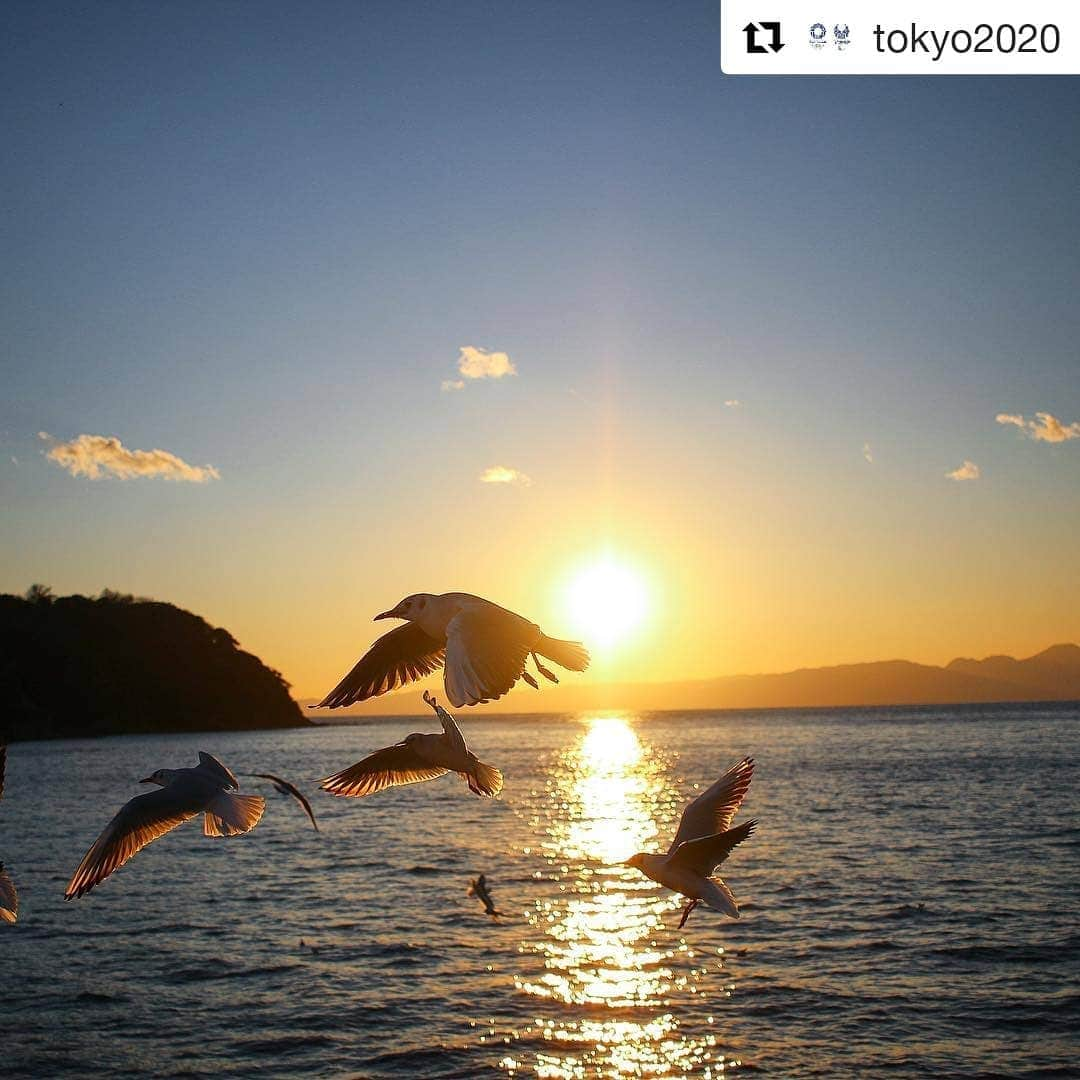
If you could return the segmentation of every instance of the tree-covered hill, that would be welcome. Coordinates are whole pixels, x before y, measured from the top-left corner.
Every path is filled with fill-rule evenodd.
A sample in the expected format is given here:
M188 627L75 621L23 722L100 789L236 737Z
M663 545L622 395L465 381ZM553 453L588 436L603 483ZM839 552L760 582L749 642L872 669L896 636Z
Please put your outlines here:
M281 675L241 648L227 631L172 605L106 591L94 599L81 596L54 597L48 588L34 585L24 597L0 594L0 738L11 740L135 733L299 727L307 723Z

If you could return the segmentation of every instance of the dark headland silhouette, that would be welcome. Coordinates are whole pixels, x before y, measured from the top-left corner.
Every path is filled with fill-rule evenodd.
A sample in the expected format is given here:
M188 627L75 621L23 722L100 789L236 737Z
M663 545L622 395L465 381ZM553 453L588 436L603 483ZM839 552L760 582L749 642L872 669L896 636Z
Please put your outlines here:
M524 687L488 707L487 712L554 712L622 708L642 711L911 705L1080 700L1080 646L1060 643L1024 660L994 655L981 660L959 658L943 667L893 660L801 669L784 673L731 676L696 681L559 686L535 697ZM410 690L374 699L344 711L350 715L415 714L422 711L418 693ZM316 713L321 723L335 720L336 715L322 711Z
M106 591L94 598L80 596L54 597L46 586L33 586L24 597L0 594L0 738L14 740L119 734L298 727L307 723L282 676L242 649L227 631L173 605Z

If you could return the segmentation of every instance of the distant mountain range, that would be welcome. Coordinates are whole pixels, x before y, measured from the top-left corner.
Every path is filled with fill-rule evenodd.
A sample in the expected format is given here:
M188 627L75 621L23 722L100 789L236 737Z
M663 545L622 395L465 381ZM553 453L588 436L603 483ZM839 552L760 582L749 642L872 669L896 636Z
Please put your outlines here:
M998 654L981 660L957 658L944 667L892 660L803 669L783 673L734 676L685 682L575 685L572 674L558 687L546 687L539 693L520 685L510 695L484 708L484 712L557 712L599 709L632 709L637 710L870 706L1053 700L1080 700L1080 645L1060 643L1024 660ZM346 715L415 715L429 711L421 700L421 689L431 686L441 695L441 673L412 689L391 694L339 712L305 710L322 722Z

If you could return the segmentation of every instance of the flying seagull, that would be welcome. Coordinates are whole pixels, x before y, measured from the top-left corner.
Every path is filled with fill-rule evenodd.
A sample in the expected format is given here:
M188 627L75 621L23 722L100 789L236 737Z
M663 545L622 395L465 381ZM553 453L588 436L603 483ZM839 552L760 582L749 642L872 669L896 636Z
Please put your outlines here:
M571 671L585 671L590 655L581 643L547 637L538 625L490 601L464 593L431 594L421 593L404 598L396 607L376 616L375 620L398 618L407 622L382 636L328 695L316 707L336 708L377 696L430 674L445 663L444 684L447 696L454 707L484 703L501 697L521 678L538 690L538 682L524 667L530 654L539 673L556 684L559 678L539 662L541 656Z
M0 862L0 920L12 923L16 922L18 909L18 898L17 891L10 877L5 870L2 862ZM2 799L6 766L6 745L0 744L0 797Z
M261 820L266 800L258 796L234 794L227 789L239 789L236 776L212 755L199 751L199 766L182 769L160 769L139 782L160 785L161 789L134 797L118 812L84 857L67 887L65 898L69 900L86 894L148 844L199 813L204 813L204 835L217 837L238 835L250 831Z
M372 753L356 764L321 781L321 788L335 795L357 797L369 795L389 787L437 779L452 770L460 774L475 794L492 797L498 795L504 785L500 770L480 761L469 750L462 734L453 717L426 691L423 699L435 712L443 726L443 734L409 734L404 741Z
M503 913L496 909L487 884L485 874L480 874L478 878L471 881L468 892L468 896L476 896L483 903L486 914L496 917L502 917Z
M273 774L265 773L248 773L243 775L265 779L270 781L279 793L291 795L301 806L306 813L316 831L320 831L309 801L303 793L292 783Z
M666 855L637 853L623 864L638 869L649 878L688 898L679 927L683 927L695 907L702 903L735 919L740 917L734 896L721 878L712 876L734 847L751 835L757 824L753 819L731 830L730 823L742 802L751 783L754 767L752 758L744 758L729 769L720 779L685 808L675 837Z

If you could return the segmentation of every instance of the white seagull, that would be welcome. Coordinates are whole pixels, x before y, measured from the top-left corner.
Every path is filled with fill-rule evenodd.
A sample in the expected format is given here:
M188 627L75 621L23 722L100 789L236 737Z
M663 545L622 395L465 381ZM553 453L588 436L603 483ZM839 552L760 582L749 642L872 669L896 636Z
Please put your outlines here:
M666 855L637 853L623 864L639 870L649 878L688 898L679 927L683 926L696 906L702 903L735 919L740 917L734 895L721 878L712 876L734 847L751 835L757 824L753 819L731 830L730 824L750 785L754 768L753 760L748 757L735 764L714 784L685 808L675 837Z
M402 742L374 752L359 762L321 781L321 788L337 796L363 797L390 787L436 779L451 771L459 773L475 794L490 797L498 795L503 786L503 777L498 769L482 762L470 752L463 736L452 716L438 704L434 697L425 692L424 699L435 711L443 726L443 734L410 733Z
M339 684L316 707L336 708L374 697L435 672L445 662L444 686L447 696L454 707L479 704L502 697L521 677L538 690L538 682L524 667L530 654L539 673L554 683L559 679L539 662L540 655L571 671L585 671L590 655L581 643L547 637L536 624L488 600L465 593L430 594L422 593L406 597L394 608L375 616L376 620L395 618L406 620L406 624L381 636Z
M2 862L0 862L0 920L13 924L17 920L18 906L18 897L16 888L10 877L5 870ZM2 798L6 765L6 746L0 743L0 798Z
M199 751L199 765L192 768L158 770L140 782L160 785L161 789L134 797L118 812L84 857L67 887L65 898L69 900L86 894L148 844L199 813L204 813L204 835L217 837L238 835L250 831L261 820L266 801L260 796L234 794L227 789L239 789L236 776L212 755Z

